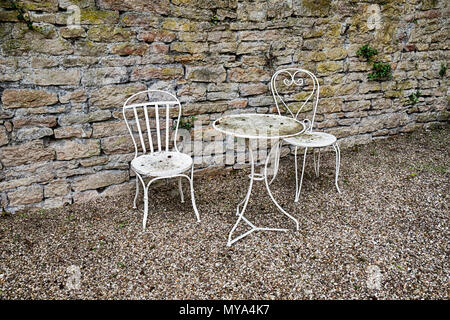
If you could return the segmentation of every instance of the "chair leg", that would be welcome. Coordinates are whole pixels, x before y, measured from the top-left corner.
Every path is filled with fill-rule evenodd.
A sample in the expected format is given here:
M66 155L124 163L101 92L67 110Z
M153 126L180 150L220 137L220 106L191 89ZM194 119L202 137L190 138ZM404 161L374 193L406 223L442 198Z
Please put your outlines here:
M146 228L146 224L148 215L148 187L144 187L144 209L143 226L143 230L147 229Z
M299 147L295 146L294 157L295 161L294 165L295 167L295 171L296 187L295 196L295 200L297 200L298 188L299 188L298 173L298 161L297 156L298 148Z
M306 160L307 152L308 148L305 148L305 150L303 158L303 162L302 171L298 193L296 195L294 202L298 202L299 200L300 192L301 194L302 183L304 175Z
M138 179L139 180L137 176L136 177L136 192L133 203L133 208L135 209L137 208L137 204L136 204L139 191L139 183Z
M314 165L315 173L317 178L319 177L320 161L320 148L314 148L313 156L314 160ZM317 149L318 156L317 154L317 161L316 158L316 149Z
M341 193L340 189L338 185L338 179L340 167L340 150L338 145L337 143L333 145L333 147L336 153L336 167L335 184L336 188L339 194L340 193Z
M179 191L181 199L181 202L184 203L184 197L182 188L182 184L181 177L179 177L178 181Z
M192 204L195 214L197 218L197 222L200 222L200 216L196 206L195 198L194 193L194 182L193 178L194 170L194 166L192 166L191 172L191 176L189 180L190 181L190 185L191 193Z
M274 166L274 171L273 176L270 182L269 181L269 186L274 181L277 175L279 169L279 165L281 153L280 151L281 147L281 144L277 144L276 149L277 147L276 153L275 151ZM268 157L270 154L269 152L269 154Z

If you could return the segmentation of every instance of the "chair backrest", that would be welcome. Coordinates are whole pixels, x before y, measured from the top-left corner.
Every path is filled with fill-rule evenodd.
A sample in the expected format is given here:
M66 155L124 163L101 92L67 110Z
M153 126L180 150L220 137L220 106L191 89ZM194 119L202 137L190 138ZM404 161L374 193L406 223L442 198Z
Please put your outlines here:
M140 151L144 154L149 153L165 151L170 151L174 149L178 152L177 141L178 128L181 115L181 105L176 96L168 92L159 90L145 90L137 93L128 98L123 105L123 117L134 144L135 150L135 158ZM175 133L172 139L169 138L174 129ZM171 120L176 117L176 124ZM135 141L139 139L140 145ZM173 142L173 148L170 147Z
M290 114L293 118L298 119L300 113L303 113L311 111L311 119L304 118L307 132L311 132L313 127L319 99L320 86L317 78L314 74L307 70L298 68L287 68L279 70L272 76L271 83L271 89L278 113L281 115L282 108L286 109L286 112ZM303 93L294 94L300 86ZM293 102L300 102L300 105L294 106ZM307 108L309 102L312 106L311 110ZM277 86L277 81L282 83Z

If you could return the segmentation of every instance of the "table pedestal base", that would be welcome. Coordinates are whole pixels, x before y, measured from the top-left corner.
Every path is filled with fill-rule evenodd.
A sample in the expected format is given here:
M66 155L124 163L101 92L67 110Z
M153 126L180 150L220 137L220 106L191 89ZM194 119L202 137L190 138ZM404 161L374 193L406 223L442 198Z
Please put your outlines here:
M228 239L227 246L230 246L237 241L243 238L251 233L255 231L280 231L285 232L289 229L274 228L258 227L248 220L244 215L248 202L250 198L254 180L255 181L260 181L264 180L266 187L267 192L274 203L280 211L296 223L296 230L299 230L299 225L298 220L285 211L277 202L274 198L270 190L269 185L267 171L269 161L270 163L270 158L275 149L278 154L282 141L277 141L269 153L265 162L264 170L264 174L255 174L254 169L255 165L254 161L253 152L249 143L249 151L251 167L250 182L249 188L246 197L238 205L236 210L236 214L238 218L235 224L229 234ZM232 237L233 233L242 220L252 228L250 230L238 236L233 239Z

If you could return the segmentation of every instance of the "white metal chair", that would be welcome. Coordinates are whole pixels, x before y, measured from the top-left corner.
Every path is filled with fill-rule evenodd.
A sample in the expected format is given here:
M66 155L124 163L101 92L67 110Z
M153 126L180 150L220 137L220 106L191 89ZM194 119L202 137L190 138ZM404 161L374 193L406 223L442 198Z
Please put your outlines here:
M295 163L296 185L295 202L298 202L302 186L305 168L307 152L308 148L313 148L314 167L316 176L319 177L320 155L320 149L324 147L332 147L336 153L336 167L335 184L336 188L339 193L338 179L340 164L340 149L335 136L327 133L319 132L313 132L313 128L319 99L320 86L317 78L314 74L307 70L298 68L289 68L279 70L272 76L271 83L271 89L278 113L281 115L281 110L279 101L289 115L297 119L300 113L304 113L308 102L312 103L311 115L311 119L304 118L306 129L304 133L293 137L283 139L295 147ZM293 86L306 88L306 94L300 96L305 100L296 111L285 103L285 99L277 88L277 79L283 77L282 82L284 89L289 92L291 87ZM298 180L297 150L300 147L304 148L303 164L300 182ZM275 179L279 163L279 151L275 160L275 172L271 182ZM316 161L316 150L318 150L318 155Z
M127 127L131 136L135 149L135 156L131 163L131 168L136 174L136 194L134 200L134 208L137 208L136 203L139 191L139 180L142 184L144 192L144 207L143 228L145 231L148 213L148 188L156 180L172 178L178 177L181 202L184 202L181 178L187 178L190 183L192 205L198 222L200 218L195 201L193 179L194 167L193 160L189 155L182 153L178 150L177 143L178 126L180 121L181 113L181 105L178 99L171 93L159 90L145 90L137 93L128 98L125 102L123 108L123 116ZM172 117L178 117L174 126L174 138L170 140ZM143 177L152 177L146 185ZM184 172L191 170L190 177ZM128 120L126 116L130 116L133 120ZM135 141L138 137L140 145ZM170 146L173 139L173 148Z

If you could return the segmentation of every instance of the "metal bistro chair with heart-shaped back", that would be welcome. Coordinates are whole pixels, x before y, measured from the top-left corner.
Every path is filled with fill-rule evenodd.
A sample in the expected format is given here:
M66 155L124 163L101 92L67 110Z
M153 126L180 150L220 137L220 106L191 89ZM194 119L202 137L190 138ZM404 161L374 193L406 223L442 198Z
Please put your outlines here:
M331 146L336 153L336 167L335 184L336 188L339 193L338 179L340 164L340 150L335 136L327 133L313 131L315 117L319 100L320 86L317 78L314 74L307 70L298 68L289 68L279 70L272 76L271 83L271 89L278 113L281 115L281 107L296 120L299 115L311 111L311 119L304 118L303 122L307 128L304 133L296 136L283 139L288 143L295 147L295 165L296 185L295 202L298 202L302 186L305 168L307 152L308 148L313 148L314 167L316 176L319 177L320 153L320 148ZM277 88L277 81L279 77L282 81L283 89L292 94L292 86L299 87L303 87L305 93L296 96L305 101L301 105L297 104L297 111L293 110L293 106L289 107L285 102L286 98ZM304 148L303 164L300 183L298 177L297 150L299 147ZM279 156L278 152L275 161L275 173L271 182L275 179L278 170ZM307 109L307 102L312 103L312 109ZM318 150L318 155L316 161L316 150Z
M190 183L192 205L198 222L200 218L195 201L193 180L194 166L192 158L188 155L179 151L177 145L177 136L181 113L181 105L178 99L171 93L159 90L145 90L137 93L128 98L123 105L123 116L135 148L135 156L131 163L131 168L136 174L136 194L134 200L134 208L136 208L136 202L139 191L139 180L142 184L144 192L144 208L143 227L145 231L148 214L148 189L153 182L158 180L178 177L181 202L184 202L181 178L187 178ZM174 138L170 140L172 117L177 119L173 126L174 132ZM147 177L151 178L147 184L143 180ZM190 176L184 173L190 169Z

